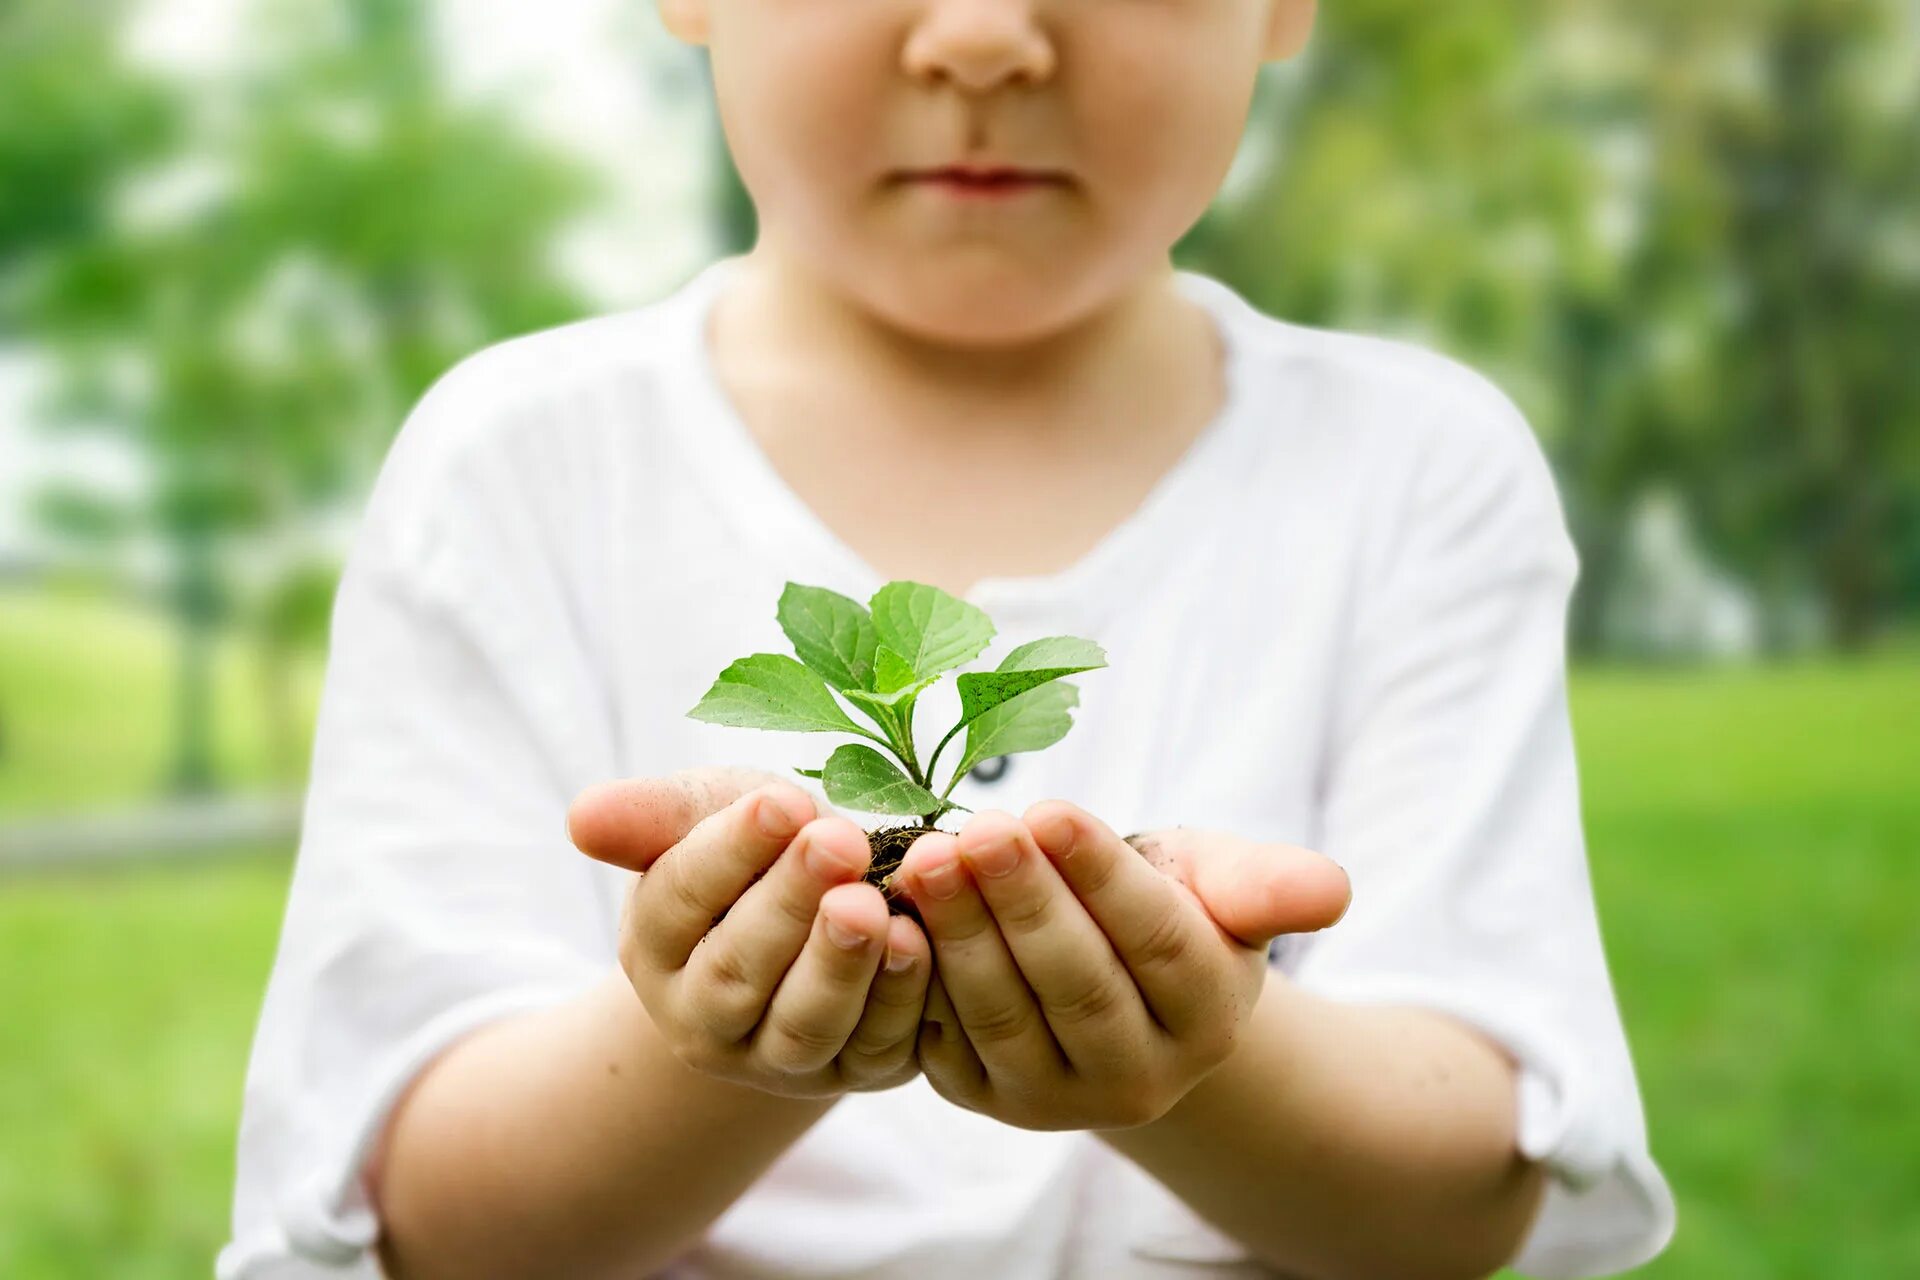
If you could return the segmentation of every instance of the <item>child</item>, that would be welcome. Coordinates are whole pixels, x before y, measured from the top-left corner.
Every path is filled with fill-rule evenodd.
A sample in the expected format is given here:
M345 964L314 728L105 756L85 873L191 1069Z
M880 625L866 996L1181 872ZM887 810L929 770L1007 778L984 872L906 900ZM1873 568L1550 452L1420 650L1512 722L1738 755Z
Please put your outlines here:
M710 49L726 134L760 215L760 241L655 304L502 342L460 363L415 406L382 471L339 594L301 851L248 1078L226 1280L273 1277L1398 1277L1610 1273L1658 1253L1673 1228L1605 966L1585 865L1564 687L1563 626L1576 561L1539 447L1506 397L1461 365L1401 344L1285 324L1167 257L1226 174L1260 64L1301 50L1314 0L1098 5L1076 0L915 0L897 5L659 0L670 30ZM720 728L685 715L722 667L745 652L786 650L771 607L789 579L864 599L895 577L934 583L986 609L1000 630L978 669L1028 638L1079 634L1105 646L1066 739L957 786L967 821L916 843L903 874L927 928L885 914L857 827L792 772L824 757L818 737ZM958 696L950 679L926 693L920 724L951 725Z

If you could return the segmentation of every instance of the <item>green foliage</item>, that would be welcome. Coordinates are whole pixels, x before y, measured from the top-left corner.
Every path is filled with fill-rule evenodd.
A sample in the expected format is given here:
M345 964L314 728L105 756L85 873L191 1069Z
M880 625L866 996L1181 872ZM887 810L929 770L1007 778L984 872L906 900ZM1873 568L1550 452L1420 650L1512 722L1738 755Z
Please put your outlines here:
M1008 653L994 671L957 676L963 713L922 769L914 746L913 713L917 697L943 674L976 658L997 633L986 612L929 584L895 580L879 588L866 606L832 590L787 582L775 615L800 660L776 653L757 653L730 663L688 715L711 723L776 730L859 733L892 752L899 765L864 743L838 746L819 770L800 768L795 771L821 780L830 802L864 812L915 815L929 825L947 810L966 808L946 798L960 779L984 758L1050 747L1068 732L1079 691L1061 677L1106 666L1105 652L1092 641L1063 635L1026 642ZM931 789L934 768L947 742L964 727L968 736L959 764L938 796ZM833 698L836 690L879 727L879 735L853 722Z
M804 664L839 690L874 688L875 684L874 666L878 640L866 607L836 592L788 583L777 604L776 618Z
M1248 178L1181 243L1181 260L1232 281L1263 308L1285 319L1406 337L1462 356L1510 391L1547 441L1583 561L1574 640L1589 651L1602 643L1636 508L1658 492L1678 495L1707 552L1755 595L1771 642L1784 648L1803 610L1825 620L1827 639L1849 646L1920 608L1920 366L1910 358L1920 323L1920 76L1920 32L1908 0L1733 0L1707 5L1631 0L1462 0L1440 7L1401 0L1349 0L1326 6L1302 62L1269 70L1255 98Z
M827 683L805 665L783 654L759 653L736 660L723 671L696 709L697 718L718 724L786 731L861 731L833 699Z
M182 125L181 103L150 75L136 70L119 52L118 35L130 5L124 0L8 0L0 9L0 338L16 338L23 322L19 302L30 275L63 249L104 233L116 185L129 171L175 144Z
M1078 689L1075 685L1059 682L1035 688L994 706L969 721L963 721L968 731L967 744L956 773L964 774L981 760L994 756L1042 749L1063 737L1071 726L1070 709L1078 704Z
M994 635L994 628L983 611L932 586L909 582L890 582L877 591L870 602L874 630L880 641L906 662L915 678L935 675L963 664L979 654Z
M963 674L956 679L962 705L962 724L969 723L984 713L1031 688L1076 672L1104 665L1102 651L1090 642L1072 637L1048 637L1023 644L1009 653L994 672Z
M57 5L34 0L0 27L23 41L25 76L9 78L17 46L0 47L0 268L34 250L31 267L4 275L6 315L53 364L54 386L39 415L56 431L105 435L126 443L141 465L137 487L89 492L69 481L34 503L43 526L87 552L133 537L160 545L183 644L175 774L185 786L203 786L213 775L205 667L214 629L244 619L282 647L293 629L312 635L319 551L302 534L363 492L406 408L448 367L487 342L577 318L588 309L549 261L549 243L601 191L602 182L532 141L499 110L460 106L442 83L428 10L405 0L271 0L244 71L192 86L139 78L113 57L123 5ZM51 216L17 193L58 177L68 191L53 204L92 211L50 237Z
M904 776L894 764L876 750L863 744L844 744L832 752L819 776L834 802L863 812L925 815L944 811L941 801L924 787Z

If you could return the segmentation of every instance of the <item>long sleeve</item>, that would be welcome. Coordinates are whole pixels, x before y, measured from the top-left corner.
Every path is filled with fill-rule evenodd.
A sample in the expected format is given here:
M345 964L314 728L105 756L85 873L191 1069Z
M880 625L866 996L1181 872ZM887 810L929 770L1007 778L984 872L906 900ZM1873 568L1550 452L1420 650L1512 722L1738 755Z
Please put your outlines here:
M1368 549L1333 716L1315 840L1353 879L1353 907L1339 926L1300 943L1290 965L1301 985L1334 998L1428 1006L1462 1018L1510 1050L1520 1066L1519 1144L1553 1175L1543 1209L1515 1267L1546 1278L1621 1271L1659 1252L1674 1229L1673 1199L1649 1154L1637 1084L1605 961L1586 860L1565 680L1565 618L1577 563L1549 472L1526 422L1493 386L1475 377L1465 392L1434 408L1394 520Z
M552 530L537 517L538 479L515 462L504 408L484 378L460 367L433 387L405 424L379 480L337 597L304 825L283 931L249 1066L239 1136L232 1241L217 1260L221 1280L379 1275L368 1249L379 1228L363 1182L364 1163L394 1102L423 1066L463 1034L494 1018L568 997L602 977L614 963L609 880L564 838L564 809L578 785L612 772L607 706L567 588L544 544Z

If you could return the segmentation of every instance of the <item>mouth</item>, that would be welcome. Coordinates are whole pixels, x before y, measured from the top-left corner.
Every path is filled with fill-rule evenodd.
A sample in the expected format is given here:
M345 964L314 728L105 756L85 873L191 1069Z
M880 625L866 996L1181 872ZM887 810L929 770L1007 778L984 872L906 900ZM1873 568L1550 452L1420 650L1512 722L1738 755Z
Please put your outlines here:
M1066 186L1067 176L1057 171L998 167L947 166L941 168L906 172L900 177L909 184L934 190L947 195L966 198L1002 198L1033 193Z

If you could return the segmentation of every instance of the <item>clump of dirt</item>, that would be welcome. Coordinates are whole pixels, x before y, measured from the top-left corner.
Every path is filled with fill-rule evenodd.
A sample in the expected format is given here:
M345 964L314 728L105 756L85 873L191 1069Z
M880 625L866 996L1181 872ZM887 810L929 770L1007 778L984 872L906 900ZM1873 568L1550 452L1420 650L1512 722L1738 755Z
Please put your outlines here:
M940 830L937 826L928 826L915 819L897 826L884 827L868 832L871 862L863 879L881 889L892 914L904 914L918 921L919 917L911 899L895 881L894 876L912 845L921 835Z
M926 833L943 830L937 826L928 826L915 819L905 823L868 832L871 862L863 879L881 889L892 914L909 916L919 923L920 917L909 895L894 881L895 874L915 840ZM1158 867L1160 861L1155 844L1147 833L1135 833L1124 837L1125 842Z

